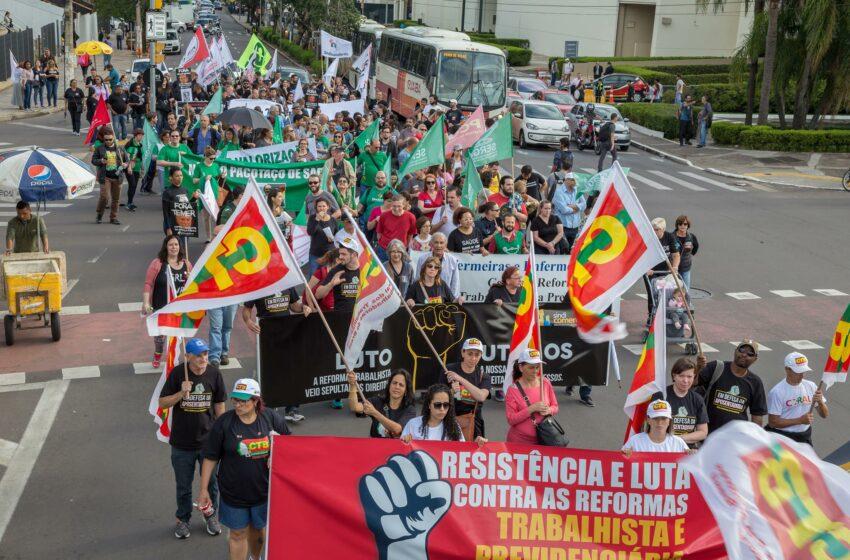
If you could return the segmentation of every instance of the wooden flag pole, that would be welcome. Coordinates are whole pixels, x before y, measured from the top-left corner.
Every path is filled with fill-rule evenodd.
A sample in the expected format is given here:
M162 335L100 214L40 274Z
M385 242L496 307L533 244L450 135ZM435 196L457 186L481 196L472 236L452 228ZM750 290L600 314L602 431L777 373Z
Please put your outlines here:
M188 358L186 350L186 346L185 337L180 337L182 346L184 366L184 381L189 381ZM166 349L167 351L167 346Z
M809 413L813 413L814 410L817 403L816 402L813 396L811 407L810 405ZM818 391L822 391L824 386L824 384L823 380L821 380L817 387L816 392Z

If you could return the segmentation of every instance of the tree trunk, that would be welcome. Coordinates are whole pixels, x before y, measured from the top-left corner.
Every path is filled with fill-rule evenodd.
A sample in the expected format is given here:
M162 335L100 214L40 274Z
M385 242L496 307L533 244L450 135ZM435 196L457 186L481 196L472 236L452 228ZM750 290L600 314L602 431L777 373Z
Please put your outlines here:
M749 65L749 71L747 89L745 125L752 125L752 120L755 102L755 93L758 75L759 57L756 56L751 58ZM764 10L764 0L756 0L754 7L754 19L758 17Z
M785 84L781 84L783 85L777 89L778 114L779 124L781 129L785 129L787 125L786 120L786 107L785 88Z
M813 61L811 55L807 54L805 58L803 67L797 83L797 89L794 112L792 123L792 128L797 129L801 129L805 126L811 88L811 78Z
M770 95L775 65L777 42L779 8L780 0L769 0L768 11L768 24L765 47L764 67L759 105L759 112L757 124L762 125L766 125L768 120Z
M74 17L73 0L66 0L64 8L64 82L63 86L67 88L74 77L74 73L76 65L76 60L74 56L75 41L74 38Z

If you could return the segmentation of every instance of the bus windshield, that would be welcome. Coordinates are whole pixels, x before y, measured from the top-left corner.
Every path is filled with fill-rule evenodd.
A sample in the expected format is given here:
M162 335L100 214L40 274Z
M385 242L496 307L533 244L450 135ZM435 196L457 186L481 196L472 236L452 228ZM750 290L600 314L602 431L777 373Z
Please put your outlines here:
M440 56L440 61L435 94L440 102L447 105L451 99L456 99L459 105L474 107L482 104L485 108L503 107L505 102L505 57L494 54L465 51L443 51Z

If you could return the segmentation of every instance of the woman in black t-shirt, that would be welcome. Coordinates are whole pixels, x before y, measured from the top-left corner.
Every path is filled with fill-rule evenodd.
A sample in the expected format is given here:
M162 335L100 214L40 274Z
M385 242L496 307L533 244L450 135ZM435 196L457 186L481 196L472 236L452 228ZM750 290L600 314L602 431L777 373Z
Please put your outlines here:
M349 394L348 398L350 410L360 417L367 416L371 418L370 437L383 438L399 438L407 422L417 415L414 406L414 392L410 375L405 369L398 369L393 372L387 383L386 389L383 395L373 397L364 402L359 401L356 385L356 374L348 372Z
M76 79L72 79L64 94L65 106L67 112L71 115L72 131L75 135L80 135L81 115L83 111L85 103L84 104L85 96L83 90L78 87Z
M428 257L424 262L420 271L420 275L418 280L412 283L407 292L406 298L409 305L440 303L448 303L454 301L455 297L448 286L442 282L440 277L441 263L439 258L435 257Z
M309 253L316 261L328 251L334 247L333 235L335 234L338 228L337 221L333 219L329 212L330 207L327 201L319 199L316 203L316 213L308 217L307 232L310 236L310 248ZM326 227L330 232L330 240L325 229Z
M661 399L665 400L670 404L672 413L672 433L680 437L694 450L708 436L708 415L703 397L693 390L695 375L695 363L687 358L679 358L672 367L671 372L673 383L666 388L666 398L659 392L652 396L652 400Z
M545 200L539 205L538 214L531 223L530 228L532 232L534 243L534 249L536 254L561 254L561 241L564 237L563 225L560 219L552 213L552 201Z
M259 384L255 379L246 378L237 380L230 395L233 409L221 415L212 426L204 446L201 479L201 489L198 500L199 510L207 509L212 503L207 488L217 464L220 499L218 515L220 522L230 529L228 543L232 557L243 558L248 556L249 550L253 558L259 558L265 541L265 529L268 515L269 463L271 452L272 437L277 434L289 435L289 430L283 418L271 409L266 408L261 397Z
M484 256L490 255L484 245L484 236L480 230L475 226L473 214L471 210L464 207L460 207L453 213L453 222L457 227L449 234L447 242L447 249L451 252L469 254L480 254Z
M503 273L500 282L496 283L491 286L485 299L484 303L493 303L499 306L505 303L518 303L523 279L523 275L517 266L508 266Z
M192 267L186 258L179 238L174 235L168 235L164 240L157 256L149 265L146 273L143 293L142 314L147 315L165 306L175 295L180 293L185 285ZM155 369L160 367L162 354L164 350L165 336L154 336L155 351L152 364ZM169 284L173 287L174 293L169 295Z

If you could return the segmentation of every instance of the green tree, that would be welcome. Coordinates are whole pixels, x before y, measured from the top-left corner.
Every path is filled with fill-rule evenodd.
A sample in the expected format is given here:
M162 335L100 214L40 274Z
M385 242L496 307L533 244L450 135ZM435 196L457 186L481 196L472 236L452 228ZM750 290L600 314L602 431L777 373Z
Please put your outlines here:
M298 44L304 48L308 47L313 32L322 29L339 37L347 39L351 37L359 24L361 17L351 0L293 0L289 3L296 13L296 24L299 34Z
M94 4L98 15L98 23L101 28L107 28L109 25L110 18L114 17L129 22L135 22L135 11L136 3L125 0L94 0ZM143 18L144 12L145 5L143 5Z

